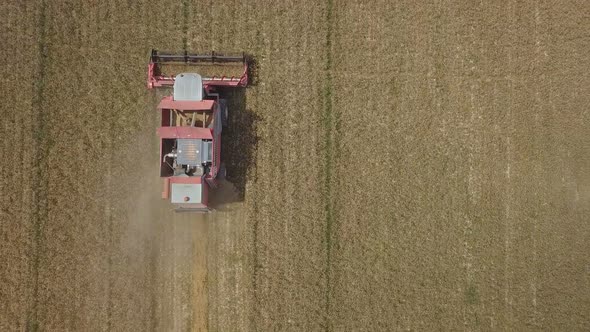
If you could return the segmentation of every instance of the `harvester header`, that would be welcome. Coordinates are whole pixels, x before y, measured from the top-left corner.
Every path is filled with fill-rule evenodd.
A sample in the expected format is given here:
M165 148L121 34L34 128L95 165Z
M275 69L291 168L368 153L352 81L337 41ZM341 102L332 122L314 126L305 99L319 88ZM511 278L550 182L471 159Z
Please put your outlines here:
M185 52L181 53L175 53L161 52L154 49L151 51L148 72L148 88L167 86L173 86L177 72L165 69L164 66L177 66L185 68L189 66L200 66L200 72L208 70L202 70L208 66L219 68L234 66L239 66L237 70L231 71L229 74L224 72L220 73L213 72L209 75L202 75L203 84L207 86L218 86L245 87L248 83L248 62L247 57L244 53L240 54L221 54L214 51L206 54L198 54Z

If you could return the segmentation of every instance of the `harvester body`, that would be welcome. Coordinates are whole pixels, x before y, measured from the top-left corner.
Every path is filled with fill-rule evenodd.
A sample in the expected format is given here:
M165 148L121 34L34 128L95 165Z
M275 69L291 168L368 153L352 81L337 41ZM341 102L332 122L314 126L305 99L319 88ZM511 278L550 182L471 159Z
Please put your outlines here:
M162 54L152 50L148 72L148 88L161 87L173 87L172 94L162 98L158 105L161 121L157 133L160 139L160 176L163 180L162 198L169 199L178 211L209 211L209 192L218 186L217 180L221 166L221 143L223 124L227 119L227 103L220 87L243 87L247 85L247 63L245 57L232 57L214 54L209 55L183 54L184 55ZM240 77L232 76L203 77L196 72L184 72L174 75L163 74L161 64L178 62L185 64L200 64L205 63L214 64L239 63L244 65L243 73Z

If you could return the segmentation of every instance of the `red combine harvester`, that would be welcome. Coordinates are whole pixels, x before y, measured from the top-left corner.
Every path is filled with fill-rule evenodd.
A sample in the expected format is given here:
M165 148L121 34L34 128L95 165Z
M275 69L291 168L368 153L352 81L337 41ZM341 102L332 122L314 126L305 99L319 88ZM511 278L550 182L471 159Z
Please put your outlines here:
M221 166L221 138L223 124L227 121L227 103L221 87L245 87L248 83L248 63L245 55L235 56L212 53L207 55L199 54L169 54L152 50L148 70L148 88L165 87L173 87L173 93L162 98L157 108L161 115L161 125L157 130L160 140L160 175L163 179L163 187L162 198L169 199L176 207L178 211L209 211L208 199L210 190L218 186L216 179L220 176L224 176L224 171ZM178 65L184 69L188 66L215 66L223 69L225 65L241 65L240 69L241 75L204 77L195 72L184 72L176 74L166 74L163 66Z

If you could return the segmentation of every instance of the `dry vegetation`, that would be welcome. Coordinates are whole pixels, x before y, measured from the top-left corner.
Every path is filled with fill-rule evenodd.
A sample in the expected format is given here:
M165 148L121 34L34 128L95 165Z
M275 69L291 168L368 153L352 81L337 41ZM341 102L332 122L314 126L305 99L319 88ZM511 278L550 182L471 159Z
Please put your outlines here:
M32 83L37 74L39 55L35 40L36 28L29 22L34 22L35 14L34 8L20 8L16 4L9 6L4 6L3 15L0 25L1 36L11 38L4 38L0 53L3 59L18 59L18 61L9 61L0 67L0 88L2 93L0 129L2 162L0 162L0 258L0 329L24 329L25 318L33 303L33 279L30 272L36 263L30 254L34 232L34 212L33 179L29 176L35 158L34 149L30 148L35 145L33 106L36 102L38 88L33 88Z
M1 125L2 145L0 215L0 330L166 330L170 329L249 330L294 330L509 329L590 330L589 241L590 174L588 98L589 74L587 4L508 3L469 5L379 1L365 5L329 1L223 1L97 2L90 7L74 1L2 2L1 6L3 47ZM207 217L175 216L159 198L154 106L158 97L145 91L146 62L149 49L245 51L257 57L257 85L232 94L230 123L223 152L239 199Z

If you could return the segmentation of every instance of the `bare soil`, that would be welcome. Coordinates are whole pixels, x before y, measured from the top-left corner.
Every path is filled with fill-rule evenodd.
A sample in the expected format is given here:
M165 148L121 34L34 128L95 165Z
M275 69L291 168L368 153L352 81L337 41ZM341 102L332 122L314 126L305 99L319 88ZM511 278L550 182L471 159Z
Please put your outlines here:
M1 109L0 217L0 330L194 330L198 331L279 330L558 330L590 330L590 226L590 127L588 87L590 83L589 5L584 2L483 2L476 4L373 1L369 3L322 1L147 1L86 3L40 0L24 2L7 1L0 3ZM228 182L214 199L217 211L208 215L178 214L161 198L157 171L156 104L160 95L146 91L146 67L150 49L245 52L256 56L255 84L248 89L230 92L230 123L224 134L223 156L228 170Z

